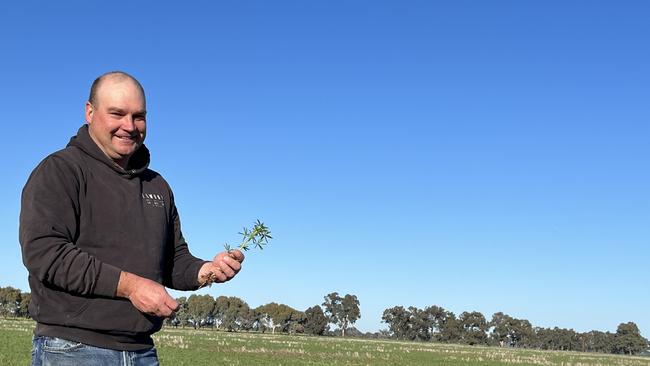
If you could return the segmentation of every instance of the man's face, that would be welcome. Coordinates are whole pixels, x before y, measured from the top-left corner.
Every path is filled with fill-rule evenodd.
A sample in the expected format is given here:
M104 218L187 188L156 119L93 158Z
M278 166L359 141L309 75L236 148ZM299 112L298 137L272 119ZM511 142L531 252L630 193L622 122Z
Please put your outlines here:
M142 144L146 134L146 106L144 96L134 82L128 79L109 78L101 83L97 91L95 106L89 102L86 103L86 120L89 125L89 133L94 141L106 155L119 165L126 169L129 159Z

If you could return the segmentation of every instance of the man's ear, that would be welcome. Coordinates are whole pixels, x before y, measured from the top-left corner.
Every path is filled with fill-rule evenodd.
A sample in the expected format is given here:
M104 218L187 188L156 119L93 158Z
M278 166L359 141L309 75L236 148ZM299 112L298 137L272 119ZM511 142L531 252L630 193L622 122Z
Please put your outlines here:
M90 124L91 123L94 111L94 108L90 101L87 101L85 105L85 117L86 123Z

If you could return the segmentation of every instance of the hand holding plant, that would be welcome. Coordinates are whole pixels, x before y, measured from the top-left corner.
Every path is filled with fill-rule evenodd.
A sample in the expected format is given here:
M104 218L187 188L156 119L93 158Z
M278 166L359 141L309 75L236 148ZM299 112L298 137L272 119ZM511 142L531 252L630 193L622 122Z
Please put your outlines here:
M239 250L247 251L256 247L262 250L264 246L268 244L269 239L273 239L270 231L258 218L251 229L244 227L242 232L238 233L242 236L242 241L237 247L233 248L228 244L223 244L227 252L218 254L211 263L208 263L200 270L199 277L200 288L211 285L214 282L225 282L232 278L240 270L240 264L243 260L243 255ZM225 262L227 267L225 272L217 263L218 262ZM233 260L238 261L229 264L226 262L232 262ZM229 258L222 258L225 256Z

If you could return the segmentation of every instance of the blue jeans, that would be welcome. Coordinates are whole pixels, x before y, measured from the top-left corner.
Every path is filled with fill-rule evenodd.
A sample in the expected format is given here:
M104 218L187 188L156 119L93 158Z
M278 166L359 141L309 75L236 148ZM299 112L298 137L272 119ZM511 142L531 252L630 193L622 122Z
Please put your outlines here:
M57 366L94 365L101 366L106 365L137 366L158 366L159 364L155 347L148 349L136 351L121 351L101 348L53 337L37 336L33 339L32 362L32 366Z

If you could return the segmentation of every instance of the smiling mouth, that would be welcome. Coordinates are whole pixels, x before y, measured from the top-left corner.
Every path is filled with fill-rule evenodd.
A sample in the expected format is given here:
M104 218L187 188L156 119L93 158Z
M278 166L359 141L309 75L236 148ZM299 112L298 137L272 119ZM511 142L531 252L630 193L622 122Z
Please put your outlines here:
M126 142L136 142L136 136L115 136L119 141Z

